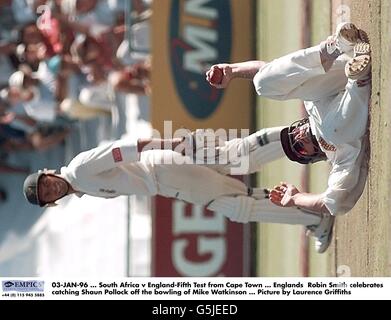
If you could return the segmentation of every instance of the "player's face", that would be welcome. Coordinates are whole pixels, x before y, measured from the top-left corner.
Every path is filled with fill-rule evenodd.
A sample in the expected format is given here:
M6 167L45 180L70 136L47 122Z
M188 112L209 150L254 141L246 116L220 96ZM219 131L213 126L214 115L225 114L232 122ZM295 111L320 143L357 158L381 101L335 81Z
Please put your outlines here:
M295 150L296 151L300 154L302 155L309 156L314 155L316 151L315 147L312 141L311 134L309 129L309 125L308 124L294 129L292 133L294 137L294 141L293 146Z
M63 197L67 194L69 187L66 181L60 177L53 175L43 175L39 180L38 193L40 201L47 203L52 203L59 199Z

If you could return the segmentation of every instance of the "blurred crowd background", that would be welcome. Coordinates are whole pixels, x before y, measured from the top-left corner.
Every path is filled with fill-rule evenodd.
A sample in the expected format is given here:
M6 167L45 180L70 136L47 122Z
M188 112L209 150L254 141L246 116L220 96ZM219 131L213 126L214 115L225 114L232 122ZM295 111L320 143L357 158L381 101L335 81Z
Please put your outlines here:
M79 152L92 148L106 141L121 138L125 135L138 136L149 135L149 97L151 93L150 72L151 65L149 35L152 0L0 0L0 228L0 276L45 274L45 268L38 271L42 261L42 247L39 243L46 243L51 248L43 252L58 253L60 243L55 241L47 220L43 221L43 209L29 205L22 196L23 179L29 174L45 167L57 169L66 164ZM126 217L105 216L96 214L94 225L108 225L108 219L112 219L120 229L126 222ZM72 223L72 230L83 221L88 220L81 213ZM62 232L70 236L63 241L68 244L74 236L63 224ZM107 237L97 248L111 244ZM85 240L86 225L79 235ZM91 208L91 201L85 200L85 208ZM53 256L50 257L50 267L53 272ZM70 245L69 253L74 255L75 249ZM66 256L63 261L73 261L70 257ZM62 272L72 265L63 266ZM91 241L99 242L96 236ZM56 230L57 239L62 240ZM95 261L90 261L90 265L96 265ZM82 209L80 201L76 206Z
M20 174L27 174L31 168L15 166L6 161L10 154L28 150L42 152L62 143L70 134L76 122L89 120L98 117L112 116L116 93L144 95L150 94L150 60L147 46L142 40L137 42L137 32L131 31L146 27L144 22L148 20L151 14L150 1L133 0L0 0L0 130L1 172ZM4 187L0 191L1 200L7 200L7 193Z

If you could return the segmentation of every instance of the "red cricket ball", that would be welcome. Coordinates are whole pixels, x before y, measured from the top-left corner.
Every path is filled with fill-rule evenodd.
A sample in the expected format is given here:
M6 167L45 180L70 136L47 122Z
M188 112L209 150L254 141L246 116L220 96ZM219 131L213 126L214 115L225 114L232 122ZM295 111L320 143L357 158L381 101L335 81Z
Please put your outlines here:
M220 84L222 81L223 77L223 73L222 69L218 68L214 68L211 73L210 80L211 83L214 84Z

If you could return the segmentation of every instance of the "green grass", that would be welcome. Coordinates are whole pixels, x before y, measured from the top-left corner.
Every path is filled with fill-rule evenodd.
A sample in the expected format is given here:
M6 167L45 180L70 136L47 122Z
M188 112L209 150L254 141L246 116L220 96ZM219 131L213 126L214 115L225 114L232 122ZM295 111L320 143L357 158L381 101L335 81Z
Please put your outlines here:
M259 0L258 5L257 39L258 47L258 59L269 61L280 56L299 49L301 45L301 0L279 0L275 1ZM267 224L259 224L257 257L258 255L257 276L300 276L300 262L301 227L285 225ZM283 102L270 100L258 97L257 110L257 128L285 125L288 125L295 120L299 119L301 114L299 101L289 101ZM283 180L300 186L301 166L284 159L266 165L258 176L258 183L263 186L271 187ZM313 18L312 39L313 43L318 43L330 33L330 9L328 1L313 0ZM313 166L310 171L310 189L316 192L324 190L327 179L328 168L326 164ZM328 255L321 255L311 252L310 265L310 275L327 275L328 263Z

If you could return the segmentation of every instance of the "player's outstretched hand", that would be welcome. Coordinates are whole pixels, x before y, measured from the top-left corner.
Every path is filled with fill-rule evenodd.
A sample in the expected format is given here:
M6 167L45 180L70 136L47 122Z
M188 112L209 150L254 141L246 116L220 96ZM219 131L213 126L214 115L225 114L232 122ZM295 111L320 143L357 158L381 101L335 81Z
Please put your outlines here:
M210 66L212 67L206 72L206 79L210 85L219 89L222 89L227 87L229 83L233 78L233 76L232 67L228 64L217 64L217 65Z
M280 185L276 186L270 191L269 198L272 202L273 203L279 206L284 207L290 207L295 205L293 196L300 192L295 186L291 184L287 184L286 182L281 182Z

